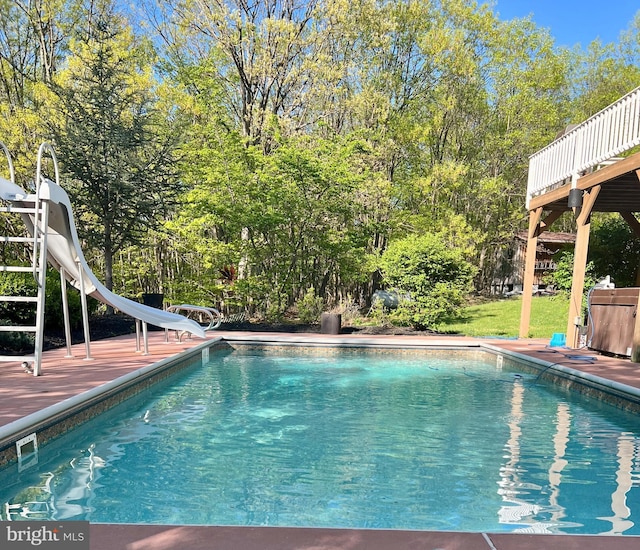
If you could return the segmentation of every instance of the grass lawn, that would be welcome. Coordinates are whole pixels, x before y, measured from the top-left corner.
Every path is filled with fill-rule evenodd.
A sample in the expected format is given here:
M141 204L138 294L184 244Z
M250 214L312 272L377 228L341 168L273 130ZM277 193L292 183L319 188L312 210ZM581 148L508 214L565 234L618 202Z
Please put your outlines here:
M518 337L521 307L521 296L512 298L495 300L469 306L463 312L460 318L440 326L441 331L461 334L469 336L487 336ZM568 315L569 301L568 297L558 295L551 297L533 297L532 302L530 327L528 336L534 338L551 338L552 334L557 332L565 333Z

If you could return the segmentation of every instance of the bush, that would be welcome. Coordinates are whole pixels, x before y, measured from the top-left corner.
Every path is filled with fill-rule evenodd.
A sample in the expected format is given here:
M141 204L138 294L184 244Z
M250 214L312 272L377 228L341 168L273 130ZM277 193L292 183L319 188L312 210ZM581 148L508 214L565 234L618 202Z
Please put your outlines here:
M449 246L438 236L431 233L420 236L410 236L392 243L381 257L380 266L384 281L389 285L397 289L402 298L397 308L389 313L389 317L392 322L403 325L408 325L418 329L435 328L443 319L453 317L460 312L466 296L472 289L472 281L477 269L465 259L462 250Z
M32 333L18 332L0 332L0 348L3 353L9 352L20 353L29 351L33 351L34 341L34 337ZM0 319L0 326L9 326L13 324L3 319Z
M315 291L314 287L310 287L307 291L302 299L297 302L297 307L299 319L304 323L311 324L319 323L318 322L324 308L324 302L322 298L315 295Z
M59 330L64 328L64 318L63 314L60 276L58 272L50 269L47 273L45 292L45 329ZM31 273L0 273L0 295L13 296L35 296L37 292L37 285ZM0 302L0 318L13 325L27 325L35 323L35 304L31 303L9 302ZM69 307L70 324L73 328L81 325L82 315L80 295L78 291L68 287L67 292ZM95 312L98 304L96 300L88 297L88 305L89 313Z
M570 294L573 280L574 251L569 249L558 251L558 257L556 261L556 269L544 276L544 282L553 286L556 290ZM584 285L585 290L591 288L597 281L594 271L594 266L593 262L588 262L586 266Z

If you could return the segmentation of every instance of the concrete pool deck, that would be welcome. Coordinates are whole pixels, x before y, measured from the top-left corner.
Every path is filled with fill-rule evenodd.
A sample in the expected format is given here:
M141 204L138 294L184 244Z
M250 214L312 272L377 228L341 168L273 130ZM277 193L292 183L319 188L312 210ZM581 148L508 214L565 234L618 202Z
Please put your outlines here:
M625 550L640 547L640 537L463 533L442 532L259 527L227 527L91 524L91 550L189 550L212 549L274 550L393 549L523 550L536 549ZM38 377L25 373L19 362L3 364L0 370L0 428L6 428L13 422L22 421L25 417L157 362L202 345L203 339L164 343L164 331L149 332L149 356L135 352L135 334L91 342L92 361L84 360L84 344L73 346L73 358L66 358L66 349L47 351L43 357L42 376ZM423 346L438 348L487 346L541 361L558 364L640 390L640 366L625 359L603 356L589 350L576 351L548 347L546 340L513 340L452 337L338 335L237 332L216 331L209 334L208 340L220 338L243 341L258 340L275 343L279 342L311 344L323 341L354 345L371 344L396 347Z

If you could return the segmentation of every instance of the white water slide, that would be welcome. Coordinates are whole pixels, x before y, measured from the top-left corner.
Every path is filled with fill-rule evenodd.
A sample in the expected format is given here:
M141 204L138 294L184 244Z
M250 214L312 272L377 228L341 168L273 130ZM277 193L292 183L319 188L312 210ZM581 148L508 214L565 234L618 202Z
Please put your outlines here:
M100 283L87 264L80 246L69 197L59 184L39 175L41 149L38 160L38 169L37 180L41 181L35 194L27 192L13 182L0 177L0 197L17 209L33 207L38 197L48 212L42 216L46 223L46 250L48 262L63 274L69 283L82 292L142 322L146 331L146 323L166 329L187 332L205 338L205 329L196 322L182 315L150 307L128 299L113 293ZM23 219L32 237L36 232L33 225L39 222L33 214L22 214ZM56 178L59 176L56 163ZM55 161L53 150L49 147L52 155Z

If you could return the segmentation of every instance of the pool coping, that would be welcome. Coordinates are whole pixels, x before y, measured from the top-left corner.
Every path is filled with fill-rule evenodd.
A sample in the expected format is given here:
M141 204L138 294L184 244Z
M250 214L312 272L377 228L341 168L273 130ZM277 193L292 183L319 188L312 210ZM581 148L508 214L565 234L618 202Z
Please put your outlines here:
M376 336L352 337L311 334L255 333L230 333L217 335L193 345L181 353L170 355L51 405L4 425L0 425L0 469L17 460L15 443L29 434L36 433L43 443L53 439L101 412L96 408L108 409L183 367L206 350L227 344L268 346L309 347L321 349L370 349L426 351L448 350L467 351L473 350L507 357L525 366L537 366L544 377L571 389L590 394L617 407L640 413L640 387L636 387L515 350L508 348L503 341L438 338L408 340ZM80 415L86 411L88 416L83 419ZM580 359L573 359L579 366Z
M181 364L187 363L205 350L229 343L244 345L312 347L325 349L338 348L362 349L413 350L481 349L481 343L470 344L467 342L456 345L446 341L431 341L427 344L415 342L405 344L401 343L391 343L379 338L344 338L297 335L289 336L269 333L265 335L235 335L215 336L199 343L177 355L171 355L85 391L72 396L4 425L0 425L0 469L17 460L15 444L27 435L37 433L39 445L61 435L102 411L94 408L101 406L103 410L110 408L134 394L153 384L162 375L168 376L173 372L182 368ZM85 411L87 415L84 419L80 417Z
M227 548L294 549L322 548L327 550L342 548L356 549L399 548L442 548L506 550L544 548L548 550L565 549L595 550L605 547L615 550L625 550L638 547L640 536L564 535L513 533L456 533L437 531L378 531L351 529L201 526L101 524L91 524L91 548L95 550L115 550L119 548L134 550L150 549L177 550L187 547L194 550L214 547L218 550ZM504 355L540 366L545 371L555 363L544 359L548 347L545 341L460 338L361 336L273 333L245 333L226 332L212 335L205 341L194 342L182 347L192 356L219 342L225 342L327 346L341 344L345 347L383 346L388 349L476 349ZM616 375L622 372L627 383L581 370L584 366L578 360L574 366L557 365L556 371L569 379L581 377L609 390L626 391L635 396L640 394L640 367L620 358L598 357L603 360L599 366L610 365ZM54 404L50 410L64 409L63 404L76 404L84 398L94 398L106 389L116 390L126 381L134 381L175 361L178 356L174 353L156 360L154 356L148 358L147 364L140 368L132 368L131 372ZM8 423L0 427L0 434L6 434L7 425L28 427L31 414L19 419L23 424ZM47 417L47 406L32 414ZM132 355L121 344L118 355Z

